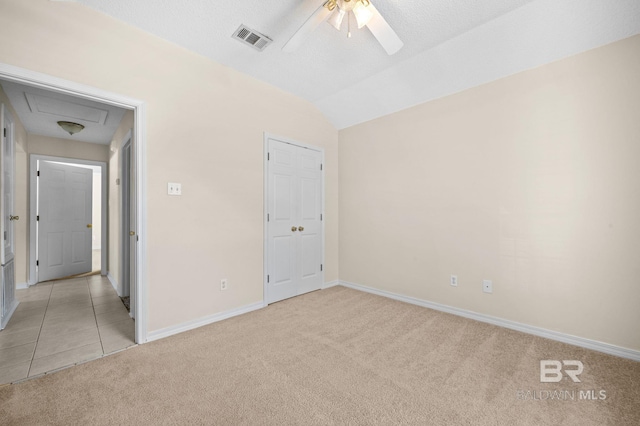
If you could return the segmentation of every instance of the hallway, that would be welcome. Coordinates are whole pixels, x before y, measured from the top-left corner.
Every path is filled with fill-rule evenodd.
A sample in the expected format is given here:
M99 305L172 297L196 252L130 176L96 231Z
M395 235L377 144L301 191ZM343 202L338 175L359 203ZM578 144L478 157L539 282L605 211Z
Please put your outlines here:
M87 277L43 283L15 292L20 304L6 328L0 332L0 384L9 383L36 376L89 360L98 358L134 345L134 322L107 278L97 275Z

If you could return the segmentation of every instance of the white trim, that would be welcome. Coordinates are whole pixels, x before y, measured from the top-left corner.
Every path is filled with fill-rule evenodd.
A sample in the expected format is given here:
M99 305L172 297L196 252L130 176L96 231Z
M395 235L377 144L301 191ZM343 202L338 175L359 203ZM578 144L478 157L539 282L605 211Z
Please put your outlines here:
M118 283L116 279L112 276L110 271L108 272L107 272L106 276L112 286L120 298L120 294L118 292Z
M143 343L147 341L148 304L147 295L147 233L146 215L147 213L146 194L147 183L146 178L146 104L142 101L78 83L25 69L0 62L0 78L17 83L91 100L127 109L134 111L134 131L135 163L136 171L135 175L137 192L136 196L137 212L137 232L139 239L136 249L137 266L136 271L136 306L135 337L136 343Z
M154 331L148 333L147 338L148 342L164 338L200 327L250 312L264 308L263 302L257 302L245 306L222 312L186 322Z
M326 289L337 286L341 284L339 280L333 280L335 281L326 282L323 284L322 289Z
M37 154L29 154L29 168L28 173L29 185L29 201L28 205L29 217L29 238L28 281L30 285L35 285L38 281L36 265L37 255L37 235L36 228L37 224L36 220L37 212L35 206L37 206L37 161L48 161L82 165L99 166L101 170L101 220L102 224L101 229L101 275L106 274L107 269L108 247L108 177L107 163L100 161L86 160L67 157L60 157Z
M629 359L636 361L640 361L640 351L630 349L617 346L602 342L567 334L491 316L467 310L424 300L391 292L344 281L340 280L340 285L353 289L424 307L490 324L557 341L616 356Z
M268 268L268 206L269 200L268 196L269 192L268 184L269 180L269 162L268 158L269 146L269 140L274 139L278 141L319 152L320 152L322 157L321 184L321 194L322 198L321 211L322 218L321 223L321 231L322 235L321 240L321 262L323 266L321 273L321 282L324 283L324 279L326 267L325 256L325 225L326 221L325 206L325 200L326 196L325 191L325 152L324 148L299 142L295 140L264 132L263 137L263 221L263 306L267 306L267 296L268 288L267 277L269 273ZM323 284L320 288L324 288Z
M22 282L20 283L16 283L16 290L27 289L28 289L29 285L27 282Z

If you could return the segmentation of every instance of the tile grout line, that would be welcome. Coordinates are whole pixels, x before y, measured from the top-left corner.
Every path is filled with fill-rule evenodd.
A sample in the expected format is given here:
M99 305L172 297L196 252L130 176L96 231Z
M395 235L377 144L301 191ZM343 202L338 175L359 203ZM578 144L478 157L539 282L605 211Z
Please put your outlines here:
M92 308L93 309L94 317L99 338L101 346L103 356L105 355L104 342L103 344L100 328L97 322L97 315L95 311L95 307L92 293L90 283L89 285L88 280L87 278L87 282L89 286L89 290Z
M35 354L38 346L43 327L46 314L48 310L55 283L51 283L51 288L48 299L47 298L47 303L40 327L36 340L29 365L29 369L28 369L26 377L28 378L32 368Z

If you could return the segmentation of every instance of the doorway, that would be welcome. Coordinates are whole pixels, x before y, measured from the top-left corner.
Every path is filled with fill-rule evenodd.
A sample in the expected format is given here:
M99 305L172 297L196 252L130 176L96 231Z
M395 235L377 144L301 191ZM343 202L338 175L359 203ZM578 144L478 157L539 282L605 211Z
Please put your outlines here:
M264 295L265 305L309 292L320 289L324 281L324 194L323 149L283 138L265 134L265 272Z
M84 160L31 154L30 159L30 241L30 284L77 275L95 273L106 274L107 246L107 227L101 225L107 223L107 182L106 163Z
M131 180L136 189L134 195L135 229L136 238L132 256L135 265L131 268L134 272L135 285L131 285L135 294L135 310L136 314L135 329L135 343L143 343L147 341L147 321L146 296L147 292L146 279L146 213L145 146L146 140L144 131L146 118L144 102L77 83L5 64L0 63L0 79L4 80L77 97L115 106L133 111L134 120L133 141L131 149L132 153L132 169ZM34 270L29 269L29 283L33 283L35 278ZM35 256L30 249L29 257Z

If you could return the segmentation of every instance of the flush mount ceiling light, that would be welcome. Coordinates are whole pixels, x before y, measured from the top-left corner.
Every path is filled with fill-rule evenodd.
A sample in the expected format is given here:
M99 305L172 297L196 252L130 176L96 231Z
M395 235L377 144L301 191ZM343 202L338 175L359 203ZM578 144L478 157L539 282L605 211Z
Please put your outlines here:
M310 34L322 23L327 21L339 31L346 17L347 36L351 38L351 25L352 15L358 28L367 27L390 56L402 48L403 43L394 31L374 6L370 0L328 0L318 8L284 46L282 50L286 52L292 52L298 49Z
M72 135L81 131L85 128L85 126L81 124L72 122L64 121L58 121L57 123L60 127L71 135Z

